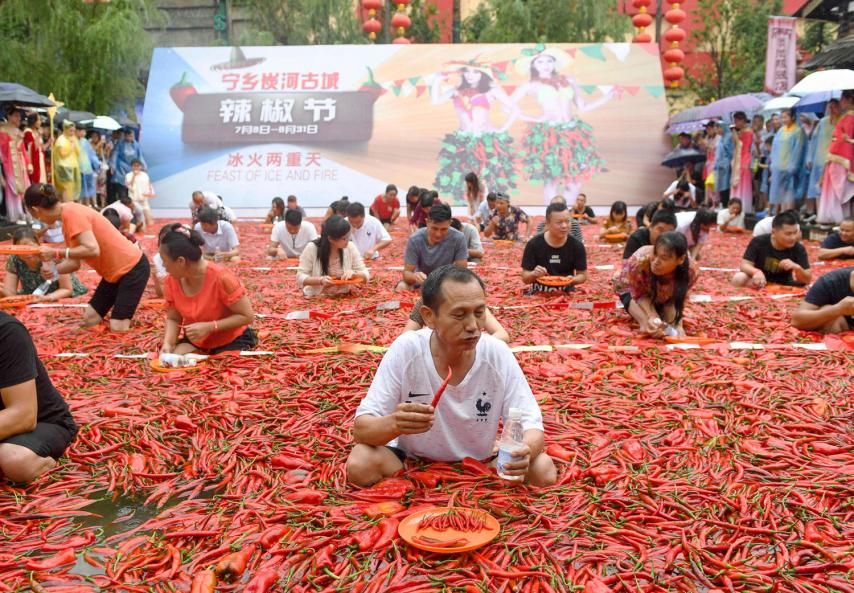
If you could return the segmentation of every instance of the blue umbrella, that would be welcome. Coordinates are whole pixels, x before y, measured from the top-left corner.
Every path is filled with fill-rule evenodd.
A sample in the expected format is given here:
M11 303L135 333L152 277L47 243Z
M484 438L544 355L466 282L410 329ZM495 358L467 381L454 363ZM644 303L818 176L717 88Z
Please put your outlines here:
M799 102L793 107L797 113L813 113L826 112L826 103L832 99L839 99L841 96L841 90L825 91L809 94L801 98Z
M758 98L753 94L741 94L718 100L706 106L702 110L702 118L710 118L721 117L741 110L747 114L760 110L763 105L763 101Z

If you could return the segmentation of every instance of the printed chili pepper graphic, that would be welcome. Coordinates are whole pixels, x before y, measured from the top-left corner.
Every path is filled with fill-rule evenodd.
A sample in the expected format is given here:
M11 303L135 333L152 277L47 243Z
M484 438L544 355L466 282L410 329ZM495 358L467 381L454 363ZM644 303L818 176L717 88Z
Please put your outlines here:
M186 102L189 97L197 93L197 91L192 83L188 80L188 74L184 72L180 80L170 88L170 96L177 107L183 111Z

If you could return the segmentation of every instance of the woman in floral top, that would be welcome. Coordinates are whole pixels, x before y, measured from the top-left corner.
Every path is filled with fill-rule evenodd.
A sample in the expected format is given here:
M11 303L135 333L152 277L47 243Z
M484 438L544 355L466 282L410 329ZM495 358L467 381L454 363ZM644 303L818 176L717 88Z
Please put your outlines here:
M6 265L6 273L0 293L4 296L27 295L32 293L47 280L42 274L42 262L39 256L20 256L12 255L7 258ZM73 273L60 275L48 288L48 292L39 299L45 301L55 301L64 298L80 296L86 293L87 289ZM38 246L39 243L30 227L17 229L13 237L13 245L23 245Z
M496 205L495 210L483 232L486 237L492 237L497 240L507 240L516 241L520 239L519 230L519 225L525 222L526 230L525 239L529 238L531 234L531 223L526 213L520 209L510 205L510 198L507 194L501 193L496 193Z
M698 268L696 262L689 257L686 238L679 232L666 232L659 236L654 246L643 246L624 262L621 273L614 280L615 290L628 313L639 323L641 332L658 337L664 335L669 326L679 336L685 335L682 325L683 313L688 291L696 282Z

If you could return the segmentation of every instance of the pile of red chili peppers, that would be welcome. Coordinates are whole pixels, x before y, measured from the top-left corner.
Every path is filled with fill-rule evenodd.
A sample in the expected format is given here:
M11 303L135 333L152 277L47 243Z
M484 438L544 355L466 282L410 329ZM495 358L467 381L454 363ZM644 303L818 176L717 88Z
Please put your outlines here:
M344 348L344 352L308 354L308 350L345 344L389 345L402 329L414 296L393 293L406 237L401 232L372 271L374 280L345 298L304 300L286 263L263 258L269 232L250 222L238 223L244 261L233 266L252 294L263 355L217 357L189 373L155 374L139 356L160 349L164 312L143 309L129 335L77 329L80 309L23 309L16 312L32 333L44 362L82 429L57 469L25 489L0 481L0 590L66 593L125 592L428 592L737 592L854 593L854 357L843 347L817 351L792 348L790 342L821 342L821 336L796 332L787 323L798 298L772 298L755 291L728 287L729 272L703 271L694 294L755 296L754 300L689 304L685 324L689 334L719 338L720 346L677 351L637 337L622 309L579 310L546 306L557 302L613 302L610 280L620 262L621 247L598 245L598 228L586 228L590 281L569 297L522 297L517 267L523 246L487 245L487 255L476 270L488 283L488 299L517 345L585 344L589 347L517 352L517 356L544 411L547 450L559 466L558 484L545 490L509 485L480 461L412 464L399 476L361 490L345 483L343 465L350 448L353 414L383 355ZM409 548L396 534L399 521L414 511L447 504L482 509L499 519L499 538L475 552L446 556ZM735 269L748 237L714 232L701 266ZM300 321L285 320L287 312L307 309L324 314ZM733 349L731 341L768 344L761 350ZM375 312L374 305L400 299L403 307ZM116 516L102 516L105 502L115 501ZM84 271L81 276L91 287L98 278ZM153 237L142 243L153 253ZM833 266L814 267L817 276ZM522 304L543 306L501 309Z

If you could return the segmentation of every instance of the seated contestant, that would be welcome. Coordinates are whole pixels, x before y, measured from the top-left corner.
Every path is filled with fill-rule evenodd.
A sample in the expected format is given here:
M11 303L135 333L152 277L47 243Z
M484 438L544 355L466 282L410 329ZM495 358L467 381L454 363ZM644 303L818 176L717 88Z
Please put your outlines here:
M475 214L475 222L478 224L480 231L483 231L486 227L494 209L495 209L496 197L495 192L489 192L484 200L479 204Z
M362 276L366 281L370 280L370 275L357 248L350 239L350 225L346 219L334 214L323 223L320 237L308 243L301 255L297 275L297 282L306 297L321 295L345 294L351 291L352 285L332 285L333 279L349 280L355 276Z
M257 339L250 325L254 318L254 313L245 288L232 272L202 258L203 238L199 233L182 224L176 223L168 226L170 230L164 234L159 250L164 266L168 273L164 281L164 296L167 307L165 333L161 353L185 354L195 352L214 354L227 351L247 350L257 345ZM183 327L184 337L179 335Z
M615 291L626 310L640 326L640 331L657 337L664 335L666 325L670 325L680 337L686 335L682 326L683 311L688 291L696 282L699 266L689 257L686 239L681 233L672 231L659 234L654 246L643 246L624 262L621 272L614 280Z
M171 225L164 225L158 232L157 246L158 250L152 258L152 268L151 270L155 293L161 299L164 295L163 283L168 275L159 251L163 239L166 234L173 231Z
M532 229L530 220L526 213L519 208L510 205L510 197L506 193L498 192L496 195L496 206L484 231L484 235L498 240L505 240L516 241L520 240L519 225L524 222L526 229L525 239L530 238Z
M300 212L303 218L307 217L305 210L298 204L296 195L289 195L287 198L286 208L289 210L296 210Z
M808 331L816 331L824 333L840 333L854 329L854 267L847 267L828 272L819 278L807 293L804 300L792 315L792 325L798 329Z
M34 217L49 225L61 219L63 231L68 247L61 249L45 246L40 247L43 261L63 258L57 265L56 270L60 275L69 274L79 269L82 260L88 263L102 278L85 311L82 324L86 328L99 324L112 309L110 327L112 331L123 332L129 331L131 319L135 313L149 278L150 270L148 259L101 215L93 209L71 202L61 203L53 186L48 184L32 184L25 193L25 203L28 210Z
M236 231L231 223L224 220L220 220L216 211L210 208L203 208L198 214L198 221L193 229L204 238L204 258L216 261L229 261L236 262L240 260L239 251L239 241Z
M406 219L408 222L420 200L421 188L413 185L409 188L405 197L406 213Z
M774 216L771 234L754 237L745 250L739 271L730 279L734 286L752 286L758 288L764 287L767 282L792 286L809 284L812 277L806 250L798 239L800 229L794 216L789 211Z
M101 212L102 214L110 209L114 210L119 218L119 230L126 232L131 235L139 231L144 232L144 213L140 205L132 201L130 197L121 194L117 200L107 205Z
M636 252L641 247L649 245L654 245L658 237L665 232L675 231L677 224L677 220L673 211L665 209L660 209L655 212L648 226L644 226L632 233L626 243L622 256L624 261Z
M724 232L738 232L745 230L744 217L744 213L742 207L742 201L738 198L731 198L727 208L720 210L717 215L717 224L720 230Z
M691 214L690 219L678 227L677 231L683 234L686 238L689 249L689 253L692 259L699 261L701 257L701 253L702 249L708 241L710 231L716 223L717 216L713 211L705 208L701 208L695 212L684 214Z
M649 227L652 223L652 218L654 217L655 213L661 210L667 210L675 213L676 208L673 200L669 198L665 198L648 204L638 210L636 216L638 228Z
M451 208L446 204L437 204L432 207L427 216L426 229L420 229L410 236L405 249L403 278L395 290L410 290L420 288L429 273L438 268L451 263L463 268L467 268L468 249L465 237L462 233L450 227L452 215Z
M332 216L346 217L347 213L347 208L350 204L348 196L343 196L342 198L331 203L324 215L324 221L328 220Z
M58 459L74 439L78 429L66 403L52 383L38 355L30 334L21 322L4 312L0 312L0 379L0 477L13 482L30 482L56 465Z
M584 245L584 239L580 224L576 218L570 218L570 235ZM546 222L544 218L542 221L538 222L534 234L537 235L542 234L545 230ZM561 203L566 205L566 199L561 195L557 195L551 199L549 204Z
M547 486L556 482L556 469L550 457L543 452L544 438L541 413L523 373L507 345L491 336L482 334L487 312L484 284L474 273L465 268L448 265L431 274L423 285L421 311L428 328L400 335L385 354L370 388L357 410L354 431L355 446L346 463L348 481L361 486L368 486L400 470L407 455L451 462L467 457L484 460L494 454L499 418L508 419L510 407L523 409L524 445L514 452L514 462L506 465L509 474L525 479L533 486ZM432 397L451 368L452 372L450 383L435 410L430 404Z
M839 224L839 231L834 231L827 236L822 243L818 253L819 260L842 259L854 259L854 217L847 217Z
M546 229L544 233L534 237L526 244L522 259L522 281L531 286L529 293L541 292L572 291L574 286L584 283L587 278L586 271L587 267L585 246L569 235L571 215L565 203L556 203L548 206L546 210ZM552 287L541 285L536 280L543 276L573 276L573 283L565 287Z
M280 259L300 257L308 243L316 239L318 235L314 224L304 219L302 214L297 209L287 209L283 221L276 223L271 233L270 242L266 251L269 257Z
M271 202L271 208L265 219L265 224L275 224L284 220L284 216L286 209L285 201L280 197L274 197Z
M378 219L386 229L390 228L400 216L400 204L397 197L398 191L397 187L393 184L389 184L386 188L385 193L377 196L370 207L370 214Z
M433 206L442 203L438 196L438 192L422 188L419 195L419 201L415 206L409 219L410 232L413 233L419 229L425 227L427 223L428 213Z
M0 293L3 297L32 294L48 279L53 279L53 273L50 267L43 264L39 256L17 255L12 255L7 258L6 265L6 275ZM87 289L80 281L74 273L59 275L57 280L52 281L47 292L37 299L41 301L56 301L63 298L76 297L86 293ZM30 227L24 227L16 230L13 236L13 245L39 246L39 243Z
M631 220L627 214L627 204L623 201L615 201L612 205L608 216L602 224L602 230L600 237L610 234L621 234L630 235L633 231L633 226Z
M468 251L468 262L476 263L480 261L484 254L483 248L479 233L476 227L469 223L465 223L453 217L451 223L451 228L460 231L466 239Z
M663 198L672 200L675 208L697 208L696 197L696 187L687 180L683 179L678 179L667 188L663 194Z
M209 191L196 190L192 194L189 206L193 223L198 222L198 214L204 208L210 208L215 210L218 214L219 219L231 222L237 219L233 212L230 208L225 207L221 197Z
M349 205L347 211L347 217L351 227L351 240L356 246L364 261L379 258L379 251L391 245L392 240L384 224L375 217L365 213L365 208L360 202L354 202Z
M595 214L592 208L587 205L587 199L586 194L579 193L571 212L572 218L577 220L582 224L591 224L596 222Z
M764 235L770 235L772 231L774 216L766 216L757 222L753 230L752 236L756 237ZM795 210L787 210L786 212L790 213L798 223L798 232L797 237L798 241L802 241L802 234L799 222L799 213Z

